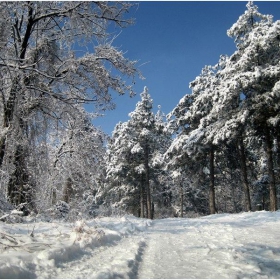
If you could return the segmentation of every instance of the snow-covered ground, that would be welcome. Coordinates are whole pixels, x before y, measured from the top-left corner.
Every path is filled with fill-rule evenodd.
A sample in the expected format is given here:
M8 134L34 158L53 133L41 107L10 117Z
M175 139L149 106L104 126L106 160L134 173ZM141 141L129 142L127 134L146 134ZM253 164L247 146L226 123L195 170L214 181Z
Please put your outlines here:
M192 219L174 218L150 221L129 216L118 218L103 218L87 221L80 221L76 223L44 222L13 224L6 224L0 221L0 278L280 278L280 211L272 213L262 211L261 212L234 214L220 214Z

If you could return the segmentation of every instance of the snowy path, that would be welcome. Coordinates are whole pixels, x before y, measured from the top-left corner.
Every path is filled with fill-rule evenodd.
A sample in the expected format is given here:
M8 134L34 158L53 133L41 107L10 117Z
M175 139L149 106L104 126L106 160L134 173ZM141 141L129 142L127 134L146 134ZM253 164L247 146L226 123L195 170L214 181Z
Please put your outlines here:
M223 216L218 215L200 219L169 219L156 221L147 233L147 247L139 271L139 278L205 278L280 278L280 253L279 242L280 238L279 227L271 232L268 231L267 225L259 225L258 222L252 223L249 219L247 225L245 220L239 224L235 222L236 216L232 215L233 223L228 215L223 222Z
M168 278L280 278L280 211L272 213L268 212L244 213L231 215L227 214L215 215L193 219L182 219L176 218L150 221L129 216L121 218L105 218L89 221L82 226L82 232L78 230L82 224L75 225L67 223L52 223L38 222L34 224L0 224L0 250L3 243L15 246L10 248L2 249L0 256L0 278L75 278L149 278L153 279ZM30 231L35 224L34 236L30 237Z
M106 246L94 249L87 249L82 257L72 261L58 264L56 269L52 271L38 271L37 278L57 278L64 279L68 278L75 279L82 278L86 279L95 278L101 279L106 278L137 278L139 260L141 257L144 245L142 241L137 238L129 237L130 238L125 238L119 242L110 246Z

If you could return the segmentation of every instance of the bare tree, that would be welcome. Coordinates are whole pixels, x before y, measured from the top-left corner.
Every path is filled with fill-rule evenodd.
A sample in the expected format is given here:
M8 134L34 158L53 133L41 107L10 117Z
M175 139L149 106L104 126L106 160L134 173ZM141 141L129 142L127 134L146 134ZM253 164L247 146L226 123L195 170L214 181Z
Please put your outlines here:
M127 85L123 79L124 75L133 79L138 72L135 66L136 61L131 61L125 58L123 52L112 46L112 39L108 35L108 24L113 23L118 27L122 28L131 24L132 20L125 17L132 4L125 2L35 2L0 2L1 23L0 34L1 99L0 106L1 111L0 124L1 129L0 142L0 169L2 166L9 150L9 163L13 168L8 185L10 198L16 204L21 202L13 199L21 186L28 185L28 171L24 164L28 151L28 140L30 129L30 124L35 121L38 114L50 119L54 119L58 122L64 119L67 112L79 104L92 102L97 110L113 108L112 100L110 89L122 94L127 93L134 95L131 85Z

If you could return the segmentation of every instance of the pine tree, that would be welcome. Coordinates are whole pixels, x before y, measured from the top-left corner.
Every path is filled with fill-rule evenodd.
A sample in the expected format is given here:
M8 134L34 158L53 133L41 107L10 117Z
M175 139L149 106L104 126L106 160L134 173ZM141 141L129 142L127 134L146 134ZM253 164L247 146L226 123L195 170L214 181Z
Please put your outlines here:
M280 75L279 68L279 25L279 21L273 22L272 16L260 14L256 6L250 1L247 5L247 10L229 30L227 34L234 38L238 49L230 58L226 66L221 72L223 83L219 89L223 94L223 98L219 105L220 114L223 116L230 116L221 130L219 134L237 135L239 138L241 158L243 157L242 153L242 135L245 128L250 130L257 136L263 139L268 165L268 169L270 196L270 210L274 212L277 208L275 178L272 147L274 139L273 135L278 125L279 113L279 100L278 93ZM243 175L245 178L245 164ZM228 106L233 103L232 107Z
M134 153L137 147L135 147L131 137L132 133L128 125L128 121L123 123L118 123L114 130L111 138L108 142L107 146L106 169L106 183L103 189L100 190L99 197L100 203L102 202L108 206L120 208L137 216L140 216L139 210L140 206L140 196L141 196L143 176L139 169L138 160ZM133 146L135 150L132 150Z
M207 118L209 113L213 107L213 98L215 98L212 93L215 86L220 82L215 67L207 66L202 70L202 74L189 84L192 89L192 94L184 97L172 112L169 117L175 116L175 120L171 120L171 126L175 127L179 133L174 140L167 153L172 156L171 163L173 160L173 167L181 169L183 166L183 170L190 167L192 160L202 160L206 156L208 159L209 183L209 210L211 214L216 213L215 198L215 171L214 167L215 149L215 142L208 136L211 134L212 128ZM199 169L203 170L204 166L200 165Z
M133 204L138 209L140 217L153 218L154 213L153 208L154 200L158 198L158 194L163 192L160 189L164 176L161 170L162 160L162 156L166 148L169 144L170 135L166 129L160 111L155 115L152 110L153 108L153 102L146 86L141 94L141 101L138 102L134 111L129 114L130 118L128 122L118 124L115 128L110 142L108 146L108 164L107 171L108 187L111 193L120 194L120 197L115 197L118 203L128 201L130 205Z

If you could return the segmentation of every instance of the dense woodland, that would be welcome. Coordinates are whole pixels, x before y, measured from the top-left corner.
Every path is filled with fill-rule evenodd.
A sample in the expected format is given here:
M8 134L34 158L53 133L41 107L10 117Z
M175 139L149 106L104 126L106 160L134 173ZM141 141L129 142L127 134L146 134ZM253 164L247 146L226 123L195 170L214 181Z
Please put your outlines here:
M112 93L136 95L133 90L134 78L141 75L137 68L137 62L126 59L124 53L112 45L114 41L107 30L113 25L121 29L130 25L129 10L133 4L127 2L0 2L0 68L1 97L0 102L0 208L3 212L11 208L24 209L26 213L47 213L56 217L78 217L79 213L87 217L93 216L130 213L139 217L154 218L203 215L227 212L232 213L262 209L276 211L280 179L280 47L280 21L274 21L272 15L262 15L255 4L250 1L246 6L246 10L226 33L236 43L236 50L231 56L221 55L216 65L204 67L198 77L189 83L191 92L182 97L177 106L167 115L153 107L152 94L145 87L138 103L126 122L117 124L112 135L108 136L92 125L92 119L97 117L100 111L113 108ZM83 106L88 103L94 104L95 112L87 112ZM76 52L77 46L83 47L84 52Z

